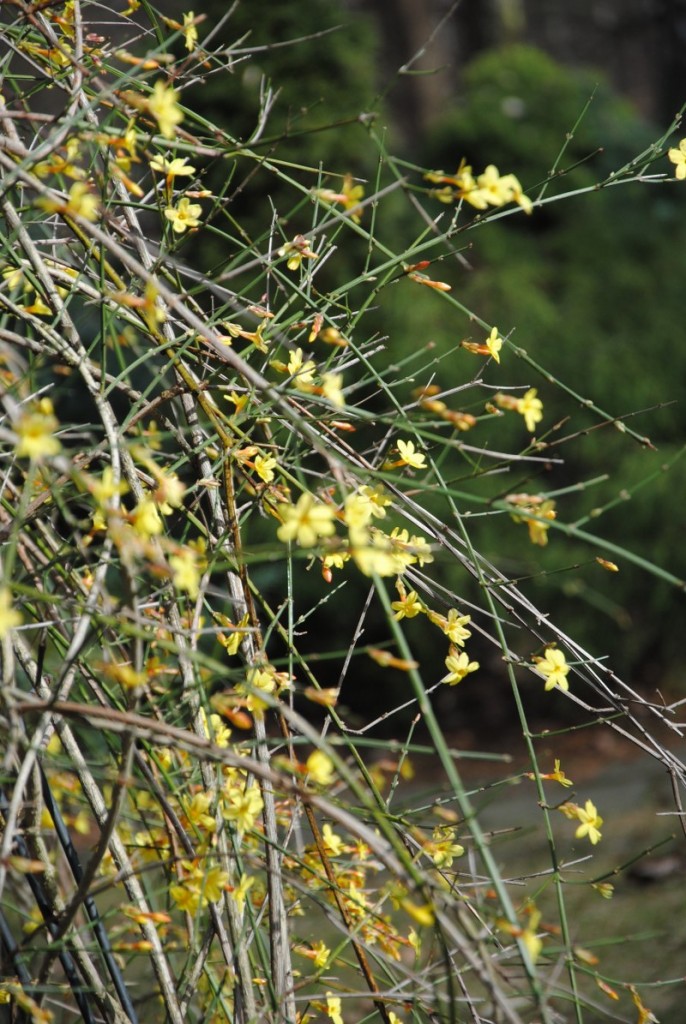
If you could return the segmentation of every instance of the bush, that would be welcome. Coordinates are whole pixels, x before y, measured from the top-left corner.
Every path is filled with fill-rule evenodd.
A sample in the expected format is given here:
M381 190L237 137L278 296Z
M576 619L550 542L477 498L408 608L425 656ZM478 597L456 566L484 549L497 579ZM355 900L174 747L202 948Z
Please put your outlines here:
M187 87L208 71L232 84L226 51L204 48L200 18L175 23L142 4L148 53L132 53L137 29L124 13L116 30L131 43L110 44L97 5L69 3L9 23L0 155L4 222L0 336L3 360L2 586L0 593L4 754L0 807L5 829L0 851L1 935L9 968L0 996L29 1020L306 1021L379 1017L386 1023L436 1020L579 1021L599 997L618 1000L650 1020L633 968L617 979L580 940L602 943L615 933L608 913L583 937L586 908L612 896L618 860L598 860L606 826L585 784L570 792L556 737L534 734L531 707L572 708L581 721L650 749L680 787L684 766L660 739L659 729L675 729L674 708L646 700L532 602L521 568L550 537L582 546L595 572L616 580L613 552L632 558L619 531L612 545L556 516L560 493L539 490L536 474L558 458L541 396L508 375L534 363L519 346L457 300L442 273L478 215L481 231L502 213L535 219L536 210L511 173L411 169L387 153L372 127L367 138L380 155L375 186L355 180L343 149L312 179L241 141L185 103ZM472 318L472 335L459 350L464 375L452 385L458 349L420 344L396 358L393 338L381 338L369 312L403 294L428 319ZM477 688L513 720L526 761L513 767L508 751L456 752L445 728L446 693L473 735ZM291 205L263 208L260 229L246 231L205 172L213 166L268 173ZM375 714L350 716L346 696L353 680L386 687L385 744L374 740ZM548 860L512 875L526 833L500 841L527 820ZM492 808L469 779L471 761L499 776L488 785L508 827L489 825ZM666 146L664 140L596 187L629 185ZM631 446L642 436L590 402L586 414ZM404 239L394 244L384 218L402 202ZM480 543L494 525L503 539L492 561ZM545 390L577 400L547 366ZM211 243L215 257L207 274L191 255ZM650 840L619 861L624 866L663 835L650 819ZM614 834L634 840L603 806ZM337 618L356 622L342 645ZM525 795L526 812L510 799L515 783ZM646 563L644 570L670 583L667 571ZM566 487L587 486L582 451L578 480Z

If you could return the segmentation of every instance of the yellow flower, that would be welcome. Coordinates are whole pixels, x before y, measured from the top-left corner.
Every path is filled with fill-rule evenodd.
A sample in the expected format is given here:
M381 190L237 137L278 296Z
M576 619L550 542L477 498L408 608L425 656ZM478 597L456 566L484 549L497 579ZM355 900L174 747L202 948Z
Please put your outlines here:
M327 582L331 582L331 569L341 569L350 558L350 552L342 551L340 552L334 552L326 554L322 559L322 575Z
M483 210L489 205L499 207L508 202L511 196L511 190L503 181L496 165L488 165L483 172L476 180L476 187L466 192L464 197L468 203L478 209Z
M555 781L564 787L570 787L573 785L573 781L567 778L564 771L560 768L560 759L554 759L554 768L552 772L539 775L541 779ZM533 773L527 773L527 777L534 779L535 777Z
M315 750L308 758L306 762L307 773L312 781L321 786L330 786L334 780L334 767L333 763L326 753L320 750Z
M407 465L417 469L426 469L426 456L418 451L412 441L406 441L400 440L396 443L401 460L401 464Z
M182 804L183 810L189 822L197 828L212 832L216 831L216 820L208 811L214 799L214 794L205 792L206 793L195 793L190 803Z
M158 506L160 512L164 515L170 515L174 508L182 508L186 488L175 473L166 474L156 469L157 485L153 496Z
M277 692L278 674L271 668L252 667L248 671L247 684L237 684L236 691L242 694L246 694L245 704L249 710L259 717L269 705L259 694L271 695Z
M327 993L327 997L326 1012L333 1024L344 1024L344 1023L341 1013L341 999L332 995L331 993Z
M555 504L554 500L549 499L545 501L537 508L532 509L532 512L539 518L535 519L527 519L527 525L531 542L540 546L545 546L548 542L548 533L550 526L550 522L543 522L538 520L543 519L550 521L556 519Z
M501 185L508 189L510 193L508 201L513 201L519 205L527 215L531 214L533 208L533 204L530 198L524 194L521 185L515 175L509 174L501 177Z
M399 561L406 567L416 563L421 567L434 561L430 545L423 537L416 535L408 536L408 530L395 527L391 533L391 540L394 544Z
M315 967L319 969L323 969L327 966L331 953L330 949L325 944L322 939L320 940L312 946L312 952L315 954L313 959Z
M215 866L210 869L205 876L203 892L205 899L212 903L219 901L227 885L229 878L228 873Z
M145 539L163 533L163 524L156 505L150 496L144 498L138 503L131 516L132 525L135 532Z
M470 660L466 652L463 651L458 654L455 648L451 648L451 652L445 660L445 665L449 672L440 681L445 682L452 686L457 684L469 674L479 669L479 663Z
M408 898L403 898L400 903L402 909L406 911L412 919L422 926L429 927L435 923L435 913L432 905L428 903L420 905L416 904Z
M345 408L345 401L342 390L343 374L330 372L322 374L322 381L321 388L323 396L333 405L338 408Z
M33 461L39 461L46 457L57 455L61 449L60 441L53 434L59 426L58 421L54 415L52 403L48 398L43 398L29 411L24 412L20 417L15 428L18 439L16 447L16 455L20 458L27 457Z
M346 174L343 183L341 191L344 198L343 204L347 212L349 212L353 221L359 224L361 215L361 209L358 202L364 197L364 187L353 183L352 175Z
M89 189L86 183L82 181L77 181L70 187L67 202L51 198L41 198L36 201L36 205L50 213L56 212L69 217L79 216L90 221L96 221L99 216L99 199Z
M629 990L631 993L633 1002L638 1010L638 1017L637 1024L659 1024L658 1018L647 1008L643 1004L640 996L634 985L630 985Z
M235 392L232 392L225 396L225 400L232 402L236 408L236 413L240 413L244 407L248 404L249 398L248 394L240 395Z
M176 905L182 912L194 915L198 910L201 900L199 889L195 886L191 886L184 884L174 884L169 887L169 894Z
M163 323L166 319L166 313L161 307L158 301L159 297L159 292L155 284L154 280L150 279L146 284L143 299L141 306L145 322L151 332L155 332L158 324Z
M520 493L507 496L506 500L521 510L522 514L512 514L512 518L515 523L526 522L531 542L540 546L547 545L550 522L556 519L555 501L551 499L544 500L543 496Z
M497 363L500 363L500 350L502 349L503 341L499 335L497 327L493 327L486 342L486 346L491 355Z
M407 618L410 619L426 611L424 604L418 597L417 593L413 591L406 593L401 584L400 597L398 601L392 602L391 606L395 613L394 618L397 621Z
M123 663L107 662L101 666L101 670L108 678L117 682L126 690L133 690L145 684L148 678L144 671L137 672L130 664Z
M549 691L556 687L564 691L569 691L569 684L567 678L569 670L564 652L552 647L548 647L544 653L544 657L535 659L537 669L546 679L545 690Z
M361 529L367 526L373 515L373 508L371 503L364 495L359 492L355 492L346 498L344 505L344 516L345 522L349 529Z
M390 538L381 531L376 529L370 531L362 527L351 527L349 533L352 556L359 570L366 576L378 575L384 577L396 575L404 571L405 565L398 558Z
M329 854L334 857L338 856L343 852L344 846L343 841L339 836L335 834L330 824L327 823L322 826L322 838L324 847Z
M537 398L537 389L532 388L527 391L522 398L517 400L516 410L524 417L527 430L533 432L536 424L542 420L543 416L543 405L540 399Z
M193 176L196 172L196 168L187 163L186 158L174 158L170 160L160 155L156 155L150 160L149 165L151 169L164 174L170 180L176 177L183 176Z
M227 651L229 655L235 655L238 651L246 635L242 628L249 625L249 613L244 615L237 626L232 623L230 619L220 613L214 613L214 616L218 623L231 631L228 635L218 632L217 638L221 644Z
M169 565L173 575L173 583L177 590L187 592L192 601L198 597L200 579L197 552L191 548L183 547L175 554L169 557Z
M668 152L668 157L671 162L676 165L675 170L675 177L679 180L686 180L686 137L679 142L679 148L670 148Z
M221 716L215 713L211 713L209 717L209 722L204 708L200 708L200 714L206 736L211 740L214 745L224 748L228 747L231 734L231 730L225 726Z
M152 96L148 99L148 109L157 121L160 132L166 138L173 139L175 132L175 127L182 121L184 116L178 105L179 92L168 86L160 78L154 84Z
M186 48L190 53L196 48L198 37L198 33L194 23L194 11L183 14L183 23L185 43Z
M349 343L340 333L336 327L328 326L319 332L318 337L319 340L335 347L347 347Z
M386 514L386 507L392 505L392 499L387 496L382 485L378 485L374 488L368 485L365 485L359 488L359 496L370 503L371 511L372 516L376 518L385 518Z
M171 222L174 232L179 233L183 233L190 228L197 227L200 223L199 217L202 212L201 204L191 203L187 197L182 197L176 207L167 207L164 212L166 219Z
M302 348L297 347L290 355L287 367L288 372L293 378L294 387L304 390L309 390L313 383L316 364L310 360L304 361Z
M456 830L439 826L434 831L432 840L425 848L437 868L448 868L452 866L454 858L464 856L465 850L463 846L454 842Z
M460 616L456 609L450 609L447 618L433 611L428 611L428 617L431 622L439 627L442 631L448 637L452 644L459 646L464 646L465 641L471 636L471 631L464 627L471 621L471 617L467 615Z
M270 483L274 478L274 469L278 464L276 459L270 455L265 456L258 453L254 460L254 468L260 478L266 483Z
M242 833L251 830L263 808L263 801L259 787L256 782L244 789L230 784L225 789L225 795L223 812L226 819L234 822L238 831Z
M537 934L537 930L541 915L537 909L531 913L530 921L526 928L521 931L520 939L527 949L532 962L535 964L539 958L542 948L542 940Z
M255 883L256 879L243 873L240 878L239 885L230 892L231 897L238 906L241 911L244 907L248 891Z
M295 541L300 547L312 547L316 545L319 538L333 535L335 531L334 520L334 510L329 506L319 501L309 492L305 492L300 497L296 505L280 504L278 509L282 524L277 531L278 539L285 543Z
M96 221L99 216L99 199L89 191L88 187L83 181L76 181L71 187L67 204L62 212L69 216L79 216L89 221Z
M582 838L587 835L593 845L597 844L601 838L600 826L603 824L603 820L598 813L596 808L592 801L588 799L585 804L584 808L577 807L577 812L576 816L581 823L575 832L576 838Z
M286 242L278 251L278 255L282 257L288 256L287 265L289 270L297 270L300 266L303 259L317 259L317 254L311 249L307 240L301 233L294 237L292 241Z
M20 625L22 621L22 615L14 609L12 603L12 598L10 590L5 587L0 587L0 639L4 638L9 634L10 630Z

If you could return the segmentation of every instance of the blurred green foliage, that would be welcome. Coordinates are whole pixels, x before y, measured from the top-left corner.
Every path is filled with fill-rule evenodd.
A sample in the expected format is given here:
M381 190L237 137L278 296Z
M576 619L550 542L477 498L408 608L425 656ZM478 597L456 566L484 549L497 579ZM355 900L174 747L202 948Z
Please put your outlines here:
M501 369L489 368L486 381L537 387L546 407L542 431L550 430L551 453L566 463L537 476L512 471L510 481L495 477L489 488L494 497L516 489L543 493L604 474L605 482L558 500L558 518L567 524L592 514L586 529L622 545L678 575L686 574L682 518L676 513L686 492L686 461L677 458L686 437L686 412L681 398L686 356L678 328L683 316L682 282L674 267L674 256L686 243L683 191L671 181L668 186L622 185L544 205L529 218L519 215L467 231L469 269L450 277L459 301L505 334L562 383L649 437L658 451L646 449L588 413L584 407L505 351ZM482 55L466 70L460 101L438 121L420 162L451 174L464 157L478 174L488 162L517 175L528 195L535 199L565 144L565 150L545 197L557 196L601 182L649 144L657 132L593 72L566 69L531 47L516 46ZM596 653L609 653L617 667L639 685L679 685L680 646L668 614L682 595L620 559L621 574L606 574L590 561L598 552L550 532L550 545L523 558L521 528L488 518L475 536L494 562L536 577L539 568L555 575L537 577L531 584L531 596ZM482 341L478 327L435 308L428 314L399 292L385 309L387 329L399 354L416 347L418 338L435 340L438 349L456 344L462 336ZM511 430L523 429L510 421L471 432L466 440L503 448ZM462 383L470 369L467 354L456 353L452 380L442 365L438 378L444 389ZM595 511L616 500L618 505L600 517ZM558 571L577 562L587 566L571 573ZM664 161L647 172L672 172ZM583 434L558 448L561 437ZM661 468L676 459L668 473Z
M321 169L341 174L369 169L370 150L365 129L367 109L375 94L374 71L375 37L371 20L358 13L354 15L340 4L314 0L306 4L275 4L262 0L236 5L228 18L225 4L214 1L205 6L208 30L216 29L211 46L228 50L233 56L232 88L227 89L225 74L214 78L212 73L187 95L209 120L224 128L236 140L261 155L288 164L293 176L308 188L315 186ZM269 221L264 212L270 202L280 214L292 206L292 190L267 172L257 175L251 161L249 178L242 177L240 164L229 193L239 210L242 226L254 219L263 228ZM226 179L226 166L215 169L211 177ZM282 194L289 197L280 204Z

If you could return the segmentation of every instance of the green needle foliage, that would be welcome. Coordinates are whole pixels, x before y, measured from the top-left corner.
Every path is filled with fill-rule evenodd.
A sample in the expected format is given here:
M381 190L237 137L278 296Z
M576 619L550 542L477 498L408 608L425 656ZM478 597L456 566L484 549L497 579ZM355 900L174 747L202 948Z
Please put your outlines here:
M639 926L613 927L611 878L667 837L653 817L648 840L619 854L622 819L566 777L561 750L568 730L617 735L665 766L678 811L686 770L670 742L682 735L676 706L640 690L538 603L542 548L556 553L545 570L573 581L607 574L620 617L624 563L670 594L683 586L667 567L626 546L621 523L603 540L593 530L595 474L586 464L581 435L550 419L583 405L588 430L611 432L622 453L650 446L627 411L558 374L555 351L533 358L520 338L464 302L456 285L472 230L514 232L552 207L666 184L668 175L654 168L676 126L620 165L561 194L522 190L519 168L458 152L447 169L413 166L394 157L372 117L355 117L356 143L371 171L364 181L335 125L317 159L293 160L291 127L271 120L273 94L263 88L253 130L238 137L201 107L200 78L219 80L246 120L233 62L258 76L263 42L220 43L191 11L177 23L143 2L116 16L91 2L10 6L2 71L0 330L2 421L0 641L2 646L0 916L3 968L0 997L22 1021L330 1022L588 1022L615 1007L645 1023L671 980L617 967L603 948L641 937ZM383 330L383 314L398 301L413 307L413 322L442 323L451 341L397 338ZM499 742L482 730L487 704L509 731ZM565 465L573 476L557 488L541 486L544 470ZM573 521L564 512L570 493L587 502ZM294 42L286 67L297 67L304 42ZM458 716L464 750L445 727Z

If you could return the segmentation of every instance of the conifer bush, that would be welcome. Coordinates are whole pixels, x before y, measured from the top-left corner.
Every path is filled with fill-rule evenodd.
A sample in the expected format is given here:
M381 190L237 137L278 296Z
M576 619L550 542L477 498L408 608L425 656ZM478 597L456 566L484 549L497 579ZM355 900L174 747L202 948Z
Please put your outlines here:
M675 749L682 734L678 707L622 678L532 601L527 578L480 551L480 527L493 521L527 553L558 544L563 572L565 544L584 545L587 571L614 575L621 604L621 562L634 560L660 586L682 588L668 571L561 515L565 492L587 487L584 475L558 492L538 489L541 467L562 459L575 438L551 446L545 399L552 390L636 447L651 443L633 424L555 377L555 352L540 366L504 323L492 324L462 305L453 282L467 228L505 217L536 218L551 182L520 182L516 167L472 166L459 148L449 169L414 166L392 156L370 112L356 112L374 175L362 181L341 147L334 164L298 165L259 143L276 97L268 88L251 137L239 139L184 100L201 79L213 76L232 88L233 60L250 61L249 43L204 36L200 11L175 20L136 0L118 15L88 0L31 4L7 4L0 117L2 458L1 707L0 996L17 1021L198 1022L412 1021L537 1022L656 1019L651 1009L679 979L607 967L604 946L619 942L611 898L625 867L665 841L680 811L685 768ZM672 800L670 826L652 816L649 838L622 851L623 821L567 775L559 744L570 726L534 731L528 708L544 696L551 721L618 736L661 763ZM580 194L684 178L686 147L672 125L662 138ZM402 289L445 325L445 336L399 360L374 315ZM486 749L457 750L439 708L468 708L474 691L505 709L524 759L483 738L476 720L461 721ZM380 715L350 714L345 691L383 679L393 700ZM247 181L264 195L260 232L241 224L240 192ZM356 626L343 643L335 623L353 610ZM383 218L402 203L402 238ZM200 272L205 246L215 262Z

